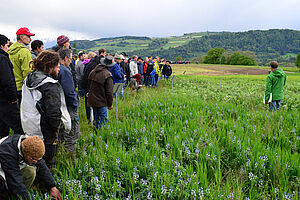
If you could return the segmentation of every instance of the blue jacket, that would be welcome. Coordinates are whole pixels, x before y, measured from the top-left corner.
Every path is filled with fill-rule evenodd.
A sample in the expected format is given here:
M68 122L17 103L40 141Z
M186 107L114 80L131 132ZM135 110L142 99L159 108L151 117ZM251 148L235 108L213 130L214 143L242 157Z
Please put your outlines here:
M143 62L137 62L138 69L138 73L142 75L144 74L144 66Z
M61 85L63 89L66 101L67 106L70 106L74 108L77 108L79 103L78 100L74 82L73 79L73 77L70 69L69 69L65 66L61 64L60 66L60 70L58 76L58 80Z
M124 82L123 79L124 74L121 69L119 65L119 64L116 63L115 65L109 68L109 70L112 74L113 82L113 84L118 83L122 83Z
M155 76L155 66L154 68L155 65L153 61L152 60L150 61L153 65L153 69L150 75L151 76Z

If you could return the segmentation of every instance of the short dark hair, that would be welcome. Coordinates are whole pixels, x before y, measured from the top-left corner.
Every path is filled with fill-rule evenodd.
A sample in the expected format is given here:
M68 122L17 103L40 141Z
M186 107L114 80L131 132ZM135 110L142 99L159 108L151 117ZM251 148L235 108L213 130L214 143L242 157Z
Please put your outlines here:
M81 51L78 55L79 58L84 55L83 51L82 53Z
M9 40L7 37L1 34L0 35L0 45L5 46L5 43L6 45Z
M60 59L64 60L66 58L64 57L70 58L71 56L72 50L64 48L63 48L58 51L60 58Z
M101 48L100 50L99 48L99 55L102 53L107 52L105 48Z
M31 44L31 49L33 50L37 50L37 48L39 48L43 45L44 45L42 41L40 40L34 40Z
M278 62L276 61L271 61L270 64L271 68L278 68Z

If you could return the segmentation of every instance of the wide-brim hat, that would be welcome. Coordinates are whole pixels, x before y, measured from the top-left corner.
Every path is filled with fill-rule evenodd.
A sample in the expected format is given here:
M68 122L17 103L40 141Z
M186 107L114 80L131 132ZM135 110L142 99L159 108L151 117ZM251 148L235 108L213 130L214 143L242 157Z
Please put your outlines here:
M112 56L106 56L105 58L101 58L100 60L100 64L107 67L111 67L115 65L115 64L114 60Z

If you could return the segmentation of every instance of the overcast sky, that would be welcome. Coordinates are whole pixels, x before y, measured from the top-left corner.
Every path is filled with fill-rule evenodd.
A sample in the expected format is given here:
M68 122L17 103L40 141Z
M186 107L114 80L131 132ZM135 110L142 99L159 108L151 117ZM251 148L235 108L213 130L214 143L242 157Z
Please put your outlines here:
M32 39L51 40L55 40L59 35L64 34L68 36L71 40L78 39L95 39L99 38L130 35L135 36L163 37L166 36L183 35L184 33L210 31L238 31L275 29L273 28L300 30L300 0L148 0L57 0L1 0L0 25L0 33L8 36L11 40L15 41L15 34L18 28L26 26L37 35Z

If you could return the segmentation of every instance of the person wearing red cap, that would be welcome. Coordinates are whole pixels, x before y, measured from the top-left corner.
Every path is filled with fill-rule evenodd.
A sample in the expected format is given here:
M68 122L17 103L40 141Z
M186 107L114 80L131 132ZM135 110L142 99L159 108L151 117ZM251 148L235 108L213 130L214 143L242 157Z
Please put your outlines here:
M32 59L32 57L28 47L31 41L31 36L33 36L36 34L31 33L27 27L22 27L16 32L17 38L17 42L11 45L9 51L8 50L9 57L13 65L13 69L18 93L18 99L19 103L21 102L21 98L22 88L23 82L28 73L31 71L29 64Z

